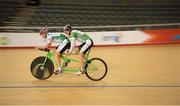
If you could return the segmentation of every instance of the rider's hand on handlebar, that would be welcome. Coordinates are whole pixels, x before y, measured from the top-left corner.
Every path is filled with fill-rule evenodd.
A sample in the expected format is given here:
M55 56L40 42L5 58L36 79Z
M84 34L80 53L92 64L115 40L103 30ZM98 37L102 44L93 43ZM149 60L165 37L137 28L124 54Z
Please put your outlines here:
M35 47L35 49L48 52L50 51L50 49L41 47Z

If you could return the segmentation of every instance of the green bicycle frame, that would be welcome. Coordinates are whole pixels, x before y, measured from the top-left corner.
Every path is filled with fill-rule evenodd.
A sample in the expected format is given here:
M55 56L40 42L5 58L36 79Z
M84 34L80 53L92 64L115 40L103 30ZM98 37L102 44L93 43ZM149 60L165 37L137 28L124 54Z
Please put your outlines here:
M65 67L65 63L68 61L75 62L81 62L77 59L70 58L67 56L65 55L67 54L63 54L62 53L61 58L63 61L62 65L63 71L74 72L80 71L79 70L79 68L77 67L70 67L72 68L68 67ZM43 66L45 66L47 59L47 58L51 59L55 67L58 67L58 63L55 61L54 56L55 54L52 52L48 51L46 57L44 61ZM89 59L88 60L90 51L89 49L88 51L84 56L84 63L86 63ZM78 55L78 53L73 53L70 55Z

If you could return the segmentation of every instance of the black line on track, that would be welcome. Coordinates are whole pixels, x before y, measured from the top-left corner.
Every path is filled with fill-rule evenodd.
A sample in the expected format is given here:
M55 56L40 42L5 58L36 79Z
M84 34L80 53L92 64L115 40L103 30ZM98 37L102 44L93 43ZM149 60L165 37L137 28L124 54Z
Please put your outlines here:
M80 85L78 86L79 85L75 86L68 85L70 86L66 85L68 86L60 85L60 86L58 85L56 86L0 86L0 88L129 88L127 87L132 88L180 88L180 85L114 85L110 86L112 85L107 86L109 85L105 86L83 86Z

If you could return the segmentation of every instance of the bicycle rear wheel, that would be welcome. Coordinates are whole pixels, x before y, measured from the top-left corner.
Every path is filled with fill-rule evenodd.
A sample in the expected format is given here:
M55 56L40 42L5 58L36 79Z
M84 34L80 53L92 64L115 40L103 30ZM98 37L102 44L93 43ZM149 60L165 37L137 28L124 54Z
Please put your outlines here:
M88 60L85 65L85 73L88 78L94 81L98 81L103 79L106 75L108 70L107 63L106 65L105 61L100 58L93 58L89 60Z
M47 59L44 65L44 62L46 58L45 56L41 56L36 58L32 61L31 65L30 69L31 67L31 73L35 78L40 79L42 80L47 79L52 76L52 75L54 72L54 66L52 61L48 58Z

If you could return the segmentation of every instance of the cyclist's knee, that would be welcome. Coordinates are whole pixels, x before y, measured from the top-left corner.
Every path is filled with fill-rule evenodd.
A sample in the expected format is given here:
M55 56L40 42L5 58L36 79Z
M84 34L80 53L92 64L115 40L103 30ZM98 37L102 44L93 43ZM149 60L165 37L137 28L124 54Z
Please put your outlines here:
M80 52L80 48L77 48L76 50L75 48L75 52Z
M56 52L56 56L61 56L61 53L57 51Z
M79 52L80 55L84 55L84 53L83 52Z

